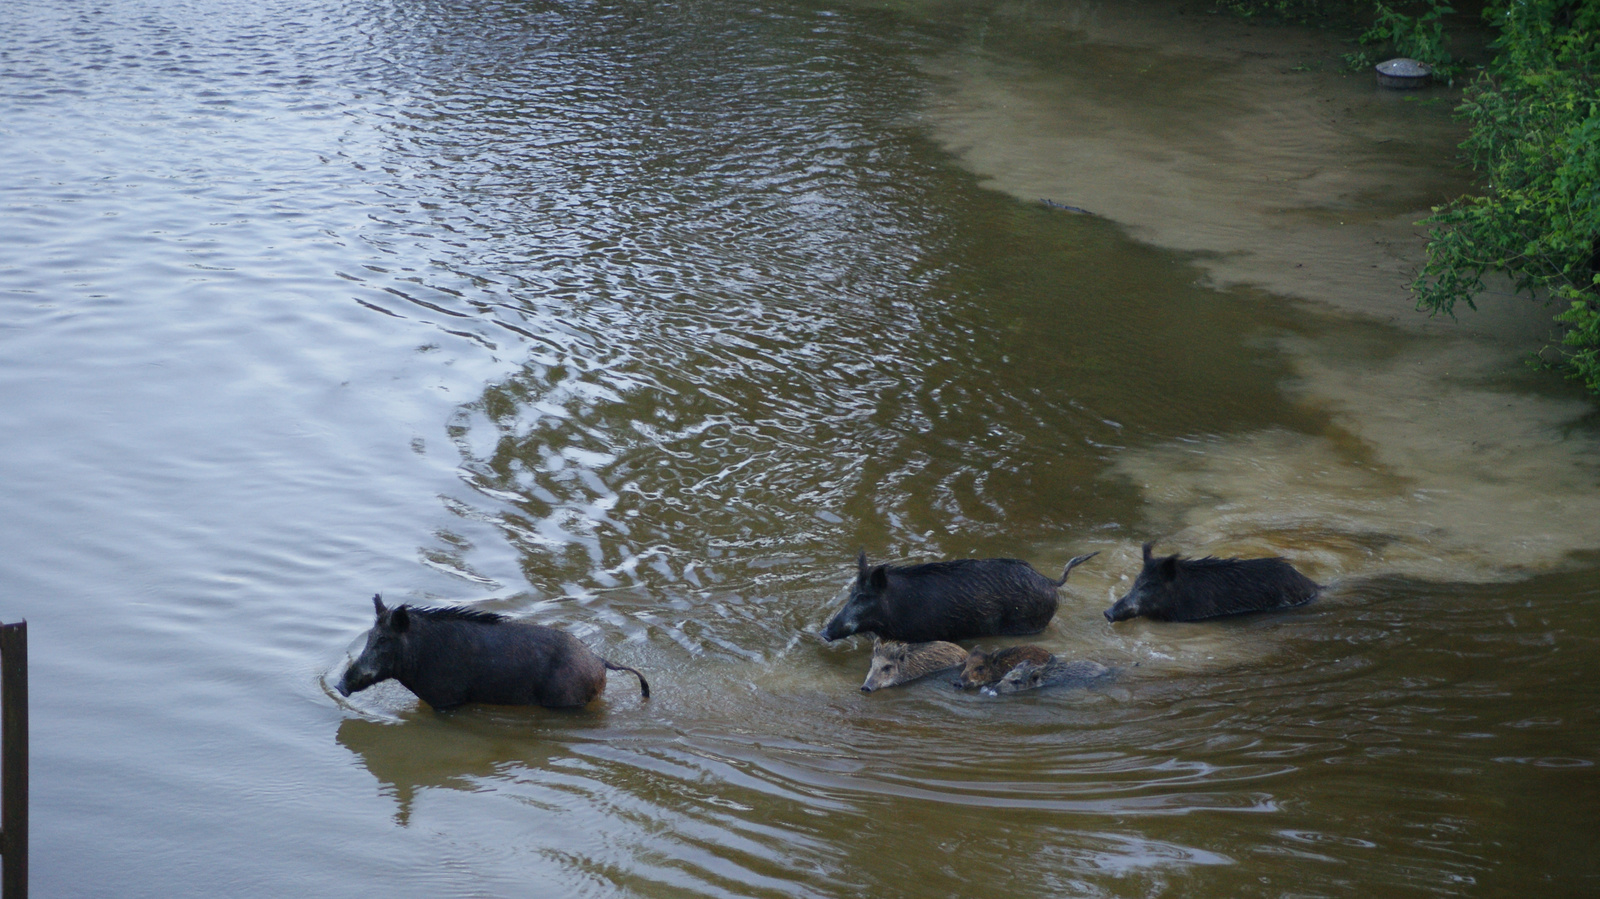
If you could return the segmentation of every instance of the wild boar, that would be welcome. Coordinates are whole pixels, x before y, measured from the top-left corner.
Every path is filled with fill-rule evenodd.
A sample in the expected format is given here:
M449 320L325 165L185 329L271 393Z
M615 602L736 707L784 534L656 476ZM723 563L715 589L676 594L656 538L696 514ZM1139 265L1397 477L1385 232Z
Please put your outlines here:
M1176 555L1152 558L1152 543L1143 544L1143 568L1129 592L1104 612L1106 619L1113 623L1140 616L1162 621L1190 621L1235 614L1281 609L1308 603L1318 595L1322 587L1297 571L1284 558L1220 559L1213 557L1186 560Z
M959 666L967 656L967 651L953 643L941 641L914 643L876 639L868 676L860 689L869 693L879 689L908 683L934 673Z
M1006 694L1045 687L1068 685L1084 685L1112 674L1112 670L1101 664L1086 660L1064 661L1057 660L1046 664L1024 661L1009 671L994 685L984 688L983 692L992 695Z
M1027 562L1014 559L952 560L908 566L870 565L863 549L858 558L858 575L847 601L822 630L821 637L830 641L868 631L882 638L907 642L954 641L981 637L1036 634L1045 628L1058 607L1057 589L1063 585L1072 569L1098 553L1079 556L1068 562L1061 580L1050 580L1033 569Z
M1034 645L1023 645L999 649L991 652L975 649L968 655L958 677L952 684L959 689L966 689L989 686L1001 680L1007 673L1020 664L1027 662L1042 666L1055 661L1055 656L1046 648Z
M413 608L403 604L389 610L377 594L373 597L377 621L368 632L364 650L346 669L335 688L343 697L392 677L436 709L446 710L471 702L563 708L585 706L604 689L607 669L634 673L639 679L643 697L649 699L649 686L641 672L599 657L578 639L556 628L513 620L494 613L456 608Z

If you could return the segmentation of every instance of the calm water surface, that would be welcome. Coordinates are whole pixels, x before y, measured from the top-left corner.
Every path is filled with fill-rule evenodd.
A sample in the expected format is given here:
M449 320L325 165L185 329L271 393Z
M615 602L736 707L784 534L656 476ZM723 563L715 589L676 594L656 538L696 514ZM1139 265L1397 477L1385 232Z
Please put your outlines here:
M33 644L33 885L38 896L955 896L988 892L1104 896L1582 895L1599 890L1600 526L1579 514L1550 552L1530 538L1436 548L1427 527L1397 527L1377 493L1407 498L1468 484L1419 485L1346 430L1284 347L1337 344L1351 369L1384 364L1429 340L1251 292L1212 290L1190 260L1131 241L1111 217L1072 216L992 190L931 135L923 116L949 54L1038 57L1039 34L988 26L1001 7L887 10L835 3L159 2L10 0L0 23L0 618L28 618ZM868 645L816 640L863 545L876 558L1022 556L1049 573L1089 549L1041 643L1121 669L1104 689L985 700L930 683L863 696ZM582 714L483 707L438 715L391 683L342 701L329 690L380 592L390 601L468 604L562 626L650 677L656 696L643 703L626 676ZM1250 540L1174 550L1285 553L1334 589L1315 607L1280 616L1195 625L1105 624L1098 613L1136 570L1139 542L1171 537L1221 505L1192 476L1198 459L1307 438L1365 476L1358 499L1306 467L1241 464L1298 485L1294 510L1252 520ZM1553 510L1592 499L1600 479L1569 465L1546 493L1541 468L1510 479L1513 503ZM1515 370L1493 382L1438 387L1581 405L1565 386ZM1592 414L1541 434L1592 459ZM1138 54L1102 52L1108 65L1140 66Z

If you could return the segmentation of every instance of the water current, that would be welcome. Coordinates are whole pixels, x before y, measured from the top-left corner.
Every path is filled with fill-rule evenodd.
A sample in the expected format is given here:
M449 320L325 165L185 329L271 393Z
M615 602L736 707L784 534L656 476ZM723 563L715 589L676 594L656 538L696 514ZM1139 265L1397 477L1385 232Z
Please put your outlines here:
M1416 218L1469 182L1454 163L1453 89L1399 99L1338 68L1331 35L1237 22L1171 3L525 2L411 0L9 0L0 14L0 620L28 619L32 646L32 873L36 896L977 896L1587 895L1599 890L1600 433L1590 399L1523 362L1544 336L1545 310L1500 291L1462 324L1419 319L1401 286L1420 249ZM997 698L958 693L936 680L863 695L867 640L819 641L863 547L875 559L1022 557L1049 574L1089 550L1040 644L1117 668L1110 685ZM482 608L563 627L653 682L646 702L624 676L583 712L481 707L438 714L392 682L343 699L329 688L370 622L373 592L391 601ZM1191 555L1283 554L1330 590L1292 613L1196 624L1106 623L1099 612L1131 582L1144 540Z

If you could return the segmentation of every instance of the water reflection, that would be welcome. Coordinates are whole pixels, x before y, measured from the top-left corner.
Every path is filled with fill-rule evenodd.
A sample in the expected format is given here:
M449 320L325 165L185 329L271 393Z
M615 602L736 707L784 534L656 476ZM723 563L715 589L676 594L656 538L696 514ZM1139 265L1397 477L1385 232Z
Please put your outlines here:
M439 727L431 710L423 709L396 723L380 723L357 717L347 718L338 726L337 743L356 755L365 769L375 776L396 803L395 822L403 826L409 825L413 802L419 790L430 788L472 789L474 780L488 777L496 773L503 762L495 759L483 759L485 745L464 728L451 732L448 739L408 739L396 732L398 728L409 726L415 731ZM550 743L535 743L548 748Z

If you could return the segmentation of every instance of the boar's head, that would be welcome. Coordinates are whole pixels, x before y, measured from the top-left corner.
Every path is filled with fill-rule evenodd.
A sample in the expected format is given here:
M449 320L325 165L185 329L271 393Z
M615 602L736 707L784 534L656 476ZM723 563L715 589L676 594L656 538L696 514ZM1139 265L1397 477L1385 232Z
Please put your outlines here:
M404 636L410 628L410 616L407 607L403 604L391 610L382 603L381 596L374 594L373 601L377 616L375 625L369 630L363 651L347 668L335 688L343 697L395 676L402 656Z
M993 693L998 694L1013 693L1033 689L1043 685L1045 668L1029 661L1023 661L1005 674L993 687Z
M845 604L830 620L821 633L823 639L831 641L862 632L872 632L885 625L886 596L888 589L888 575L885 565L870 566L863 548L858 557L858 575Z
M885 641L875 636L873 653L868 676L861 688L863 692L872 692L877 689L908 683L938 671L943 671L961 665L967 656L967 651L958 645L942 641L907 643L896 641Z
M1114 623L1161 610L1169 606L1174 594L1174 583L1178 576L1177 555L1154 559L1151 554L1152 544L1146 542L1143 546L1143 568L1129 591L1104 613L1108 621Z
M874 638L874 652L871 660L868 674L860 689L864 692L872 692L877 689L896 685L901 682L902 667L907 655L907 644L893 641L886 644L880 639Z
M994 659L996 653L992 653L979 648L974 648L966 659L956 679L952 682L952 686L961 689L985 686L998 681L1005 672L997 669Z

